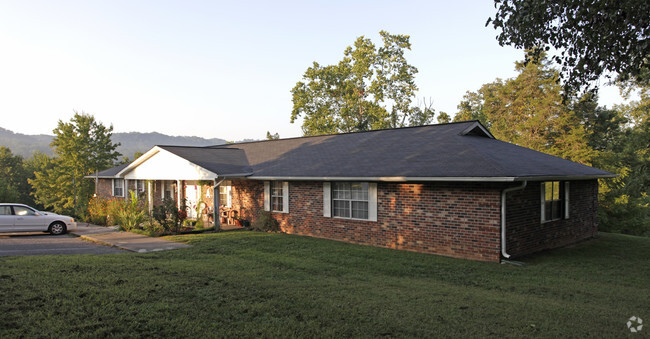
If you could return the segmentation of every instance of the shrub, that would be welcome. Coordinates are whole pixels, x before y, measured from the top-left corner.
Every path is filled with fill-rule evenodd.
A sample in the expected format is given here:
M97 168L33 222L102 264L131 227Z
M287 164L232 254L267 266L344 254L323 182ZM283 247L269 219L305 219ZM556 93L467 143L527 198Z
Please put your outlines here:
M118 225L120 218L119 213L126 208L126 200L119 198L112 198L107 201L107 213L108 211L107 224L108 226L113 225Z
M165 198L162 203L162 204L153 208L153 216L162 228L164 233L171 232L178 233L183 224L183 221L187 218L187 214L185 210L185 203L181 204L181 209L177 208L175 199Z
M106 226L108 221L108 199L103 198L96 196L91 198L88 204L88 217L87 221L93 224L97 225Z
M129 201L124 203L123 209L117 211L118 222L122 229L128 231L132 229L136 228L146 220L147 215L142 200L138 197L134 191L129 191L130 197Z
M267 211L260 210L258 213L251 226L253 230L269 232L276 232L280 230L278 220L274 219L271 213Z

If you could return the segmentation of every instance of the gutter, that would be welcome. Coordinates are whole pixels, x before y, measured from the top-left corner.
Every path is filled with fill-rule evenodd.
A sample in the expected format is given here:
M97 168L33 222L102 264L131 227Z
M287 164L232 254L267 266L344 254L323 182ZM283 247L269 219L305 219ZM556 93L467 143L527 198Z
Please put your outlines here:
M514 176L492 177L483 177L479 176L469 177L421 177L399 176L346 177L344 176L261 176L249 175L246 179L270 181L276 180L289 181L363 181L386 182L484 182L515 182L563 180L585 180L607 178L617 177L618 175L612 174L604 175L576 175L554 176ZM227 177L233 177L237 175L227 175Z
M450 181L461 182L512 182L516 181L517 177L408 177L404 176L364 177L348 177L326 176L251 176L247 179L256 180L262 180L305 181L366 181L389 182L446 182Z
M521 186L512 187L504 189L501 194L501 253L504 258L510 258L510 255L506 251L506 194L513 191L522 190L527 186L527 180L524 180Z

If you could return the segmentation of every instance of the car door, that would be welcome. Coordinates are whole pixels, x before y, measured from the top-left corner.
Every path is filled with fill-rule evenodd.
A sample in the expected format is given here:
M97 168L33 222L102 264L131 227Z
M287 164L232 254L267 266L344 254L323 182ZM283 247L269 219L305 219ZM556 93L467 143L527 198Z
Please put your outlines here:
M0 232L9 232L13 231L14 225L14 216L10 205L5 205L4 206L0 206Z
M44 231L48 229L44 224L44 218L34 210L30 208L24 206L12 205L15 217L14 226L14 231Z

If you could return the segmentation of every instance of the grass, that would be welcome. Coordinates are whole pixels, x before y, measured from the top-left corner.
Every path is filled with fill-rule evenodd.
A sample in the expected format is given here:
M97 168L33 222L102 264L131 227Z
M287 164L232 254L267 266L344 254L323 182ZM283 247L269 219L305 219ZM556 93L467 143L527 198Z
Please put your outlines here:
M438 337L616 337L630 335L625 322L633 315L650 320L650 239L605 233L595 240L527 258L525 267L462 260L288 235L246 232L170 236L173 240L191 243L192 248L147 254L0 257L0 338L29 337ZM647 337L650 330L645 328L636 337Z

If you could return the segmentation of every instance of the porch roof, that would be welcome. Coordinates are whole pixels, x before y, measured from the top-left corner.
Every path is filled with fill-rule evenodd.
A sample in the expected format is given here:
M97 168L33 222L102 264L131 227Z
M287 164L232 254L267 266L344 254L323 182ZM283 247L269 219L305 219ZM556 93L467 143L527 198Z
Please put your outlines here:
M114 175L117 177L129 179L154 180L210 180L226 176L246 176L251 174L246 157L242 150L234 149L213 149L202 147L168 146L156 146Z

